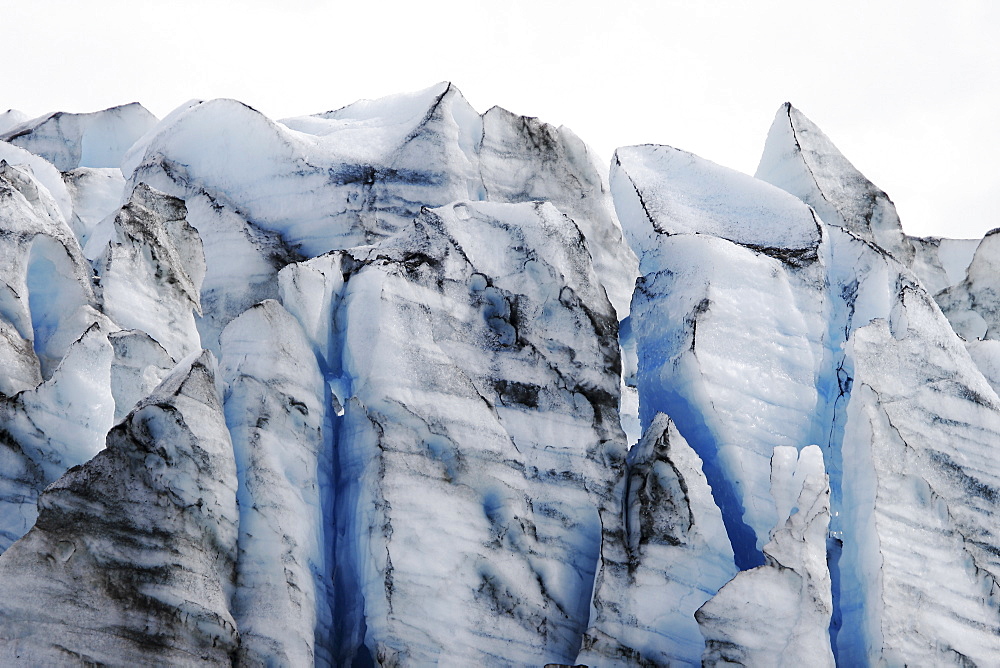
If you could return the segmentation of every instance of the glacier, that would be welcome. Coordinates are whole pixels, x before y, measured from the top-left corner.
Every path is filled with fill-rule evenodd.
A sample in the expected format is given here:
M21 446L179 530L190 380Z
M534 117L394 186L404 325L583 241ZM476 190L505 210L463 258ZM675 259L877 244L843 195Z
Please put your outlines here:
M621 146L607 169L573 131L496 107L481 113L451 83L277 121L236 100L190 100L160 120L136 103L91 113L0 114L0 574L0 660L6 665L560 666L993 665L1000 654L1000 474L994 453L1000 438L1000 233L973 240L908 236L888 194L869 181L803 113L787 102L776 112L753 177L668 145Z

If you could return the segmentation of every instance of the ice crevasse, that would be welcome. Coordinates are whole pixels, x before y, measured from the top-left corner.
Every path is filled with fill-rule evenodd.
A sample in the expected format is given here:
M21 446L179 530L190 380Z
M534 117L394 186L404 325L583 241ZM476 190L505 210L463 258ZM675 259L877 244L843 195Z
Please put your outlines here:
M278 122L235 100L189 101L160 121L136 103L90 114L0 115L0 372L0 655L5 665L176 664L370 666L471 665L990 665L1000 653L1000 477L993 452L1000 439L1000 352L993 346L1000 290L993 266L996 238L957 240L907 237L889 197L861 174L805 115L787 103L778 110L753 178L670 146L619 147L608 170L572 131L495 107L478 113L451 83Z

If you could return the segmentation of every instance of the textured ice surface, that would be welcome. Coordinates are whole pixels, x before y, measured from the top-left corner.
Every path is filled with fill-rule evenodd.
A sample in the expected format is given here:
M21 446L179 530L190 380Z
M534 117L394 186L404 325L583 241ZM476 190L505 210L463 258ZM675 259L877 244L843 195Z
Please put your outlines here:
M47 489L39 501L39 519L30 533L0 556L0 575L5 591L0 604L0 660L6 664L54 665L67 663L200 665L229 662L239 640L228 602L233 592L237 518L235 465L214 375L215 362L207 352L187 359L158 389L109 434L107 449L84 465L73 469Z
M831 580L827 564L827 534L830 517L829 500L830 492L820 447L812 445L799 451L789 446L775 446L771 464L771 492L779 513L770 541L764 548L767 564L739 574L698 610L696 617L706 641L703 665L730 664L752 666L834 666L834 656L829 644L829 628L832 610Z
M812 211L800 201L772 186L669 147L644 146L619 149L613 162L612 187L627 236L638 252L642 274L633 297L632 330L638 349L638 385L642 425L647 426L658 411L670 415L693 448L705 461L705 470L728 525L738 565L753 565L762 561L760 550L776 520L768 482L772 447L814 442L824 406L819 383L826 351L823 340L827 330L823 267L819 259L820 227Z
M98 267L104 312L123 327L146 332L163 347L173 359L178 360L201 348L200 336L195 323L195 314L201 315L201 286L206 270L201 238L198 233L186 220L187 211L183 201L140 184L134 189L131 199L113 218L114 235L99 261Z
M702 470L702 463L667 416L658 413L638 444L630 449L623 477L616 492L622 503L604 520L600 567L595 586L590 626L577 662L592 665L700 665L705 643L693 613L736 573L732 550L722 519Z
M29 119L24 113L14 109L10 109L0 114L0 134L5 133L9 130L19 125Z
M65 172L81 167L104 168L118 168L125 153L141 136L156 124L157 118L137 102L92 113L78 114L57 112L24 122L3 132L0 136L0 140L22 147L52 163L59 170Z
M667 146L619 149L608 185L583 143L570 132L496 108L478 114L452 85L276 123L236 101L188 102L142 135L116 166L59 170L40 156L0 140L0 551L0 663L387 665L699 664L732 660L751 665L989 665L1000 652L997 535L1000 342L995 339L996 234L980 242L904 238L890 203L794 108L782 108L768 140L760 173L781 189ZM56 161L121 159L127 118L102 111L105 127L65 113L26 124L20 139ZM642 264L631 311L636 258L623 242L617 215Z
M239 486L239 549L233 612L240 634L239 662L243 665L324 665L330 663L331 592L327 591L331 573L324 530L332 513L320 492L328 489L332 468L327 432L324 382L312 349L295 319L278 303L269 299L245 312L231 322L223 332L220 374L225 383L225 415L233 440Z
M338 595L341 653L367 655L389 666L446 660L480 665L572 662L584 634L601 542L601 513L611 507L626 448L617 418L620 369L615 315L595 274L587 242L573 221L550 205L467 202L421 213L411 231L373 246L319 258L283 272L284 299L304 322L311 339L329 336L309 323L325 321L308 313L327 309L315 286L326 275L338 289L327 355L332 389L346 390L338 429L337 568L353 568L356 591Z
M140 141L125 162L131 185L142 181L186 201L191 222L203 236L208 264L204 298L219 303L206 311L219 321L202 323L203 340L209 348L227 321L261 299L277 297L272 288L275 273L290 262L380 239L408 227L423 206L440 206L459 199L520 202L544 198L575 219L592 244L598 272L617 309L625 315L633 286L635 258L622 239L602 175L583 143L570 132L494 108L481 117L451 84L442 84L418 93L351 105L334 112L276 123L232 99L195 103L172 114Z
M857 330L849 347L854 387L847 409L844 443L844 503L842 575L844 622L837 639L840 659L849 663L866 660L926 665L989 663L1000 649L1000 617L996 601L998 564L996 515L1000 489L994 451L1000 429L1000 402L928 295L904 277L897 283L896 312Z
M916 238L908 237L915 250L914 260L910 268L920 279L930 294L934 295L963 281L981 239L952 239L933 237Z
M114 214L120 206L125 182L120 170L115 168L78 168L63 174L63 179L71 199L73 210L72 217L67 221L79 240L81 246L85 247L94 228L105 218Z
M891 253L905 265L911 264L914 256L913 246L903 232L899 217L890 198L866 178L852 165L817 126L787 102L778 111L767 138L756 176L793 194L811 206L827 224L840 226L865 239L874 242Z
M997 280L1000 270L1000 228L987 234L976 249L964 279L936 295L936 300L958 334L970 342L979 339L1000 340L1000 287Z
M43 375L48 378L69 346L94 320L83 312L93 303L90 268L50 191L34 175L29 161L23 168L0 160L0 238L5 264L0 287L0 315L22 338L31 342Z

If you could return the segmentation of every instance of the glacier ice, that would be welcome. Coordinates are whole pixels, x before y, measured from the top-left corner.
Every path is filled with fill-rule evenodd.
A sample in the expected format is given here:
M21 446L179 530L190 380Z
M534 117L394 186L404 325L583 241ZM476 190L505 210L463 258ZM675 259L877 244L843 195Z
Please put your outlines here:
M26 120L0 134L0 140L22 147L52 163L60 172L67 172L80 167L101 168L118 168L127 150L142 136L156 124L157 118L137 102L96 112L80 114L58 112L30 120Z
M238 660L249 665L311 665L317 658L317 640L320 647L318 658L329 663L332 651L328 641L331 618L328 587L331 571L324 532L331 510L321 492L329 487L332 465L326 439L324 380L311 347L295 319L277 302L269 299L239 315L223 330L220 375L224 383L225 416L233 439L238 482L239 524L239 551L232 611L241 636Z
M698 665L705 646L695 618L696 611L737 573L732 548L718 507L702 470L702 461L684 440L669 417L661 413L654 418L639 443L630 449L625 470L615 494L622 502L603 523L602 561L595 588L591 621L578 664Z
M796 108L787 103L778 110L768 135L755 177L784 189L812 207L827 224L840 226L864 239L872 241L895 256L902 264L912 264L915 250L903 231L896 208L886 194L861 174L832 143L821 130Z
M194 316L201 314L201 286L206 270L201 238L186 220L187 212L183 201L158 192L141 183L135 188L129 201L113 218L114 236L96 262L103 311L122 327L147 332L176 361L202 348Z
M628 239L637 248L642 276L636 284L631 320L639 357L638 386L642 422L645 429L658 411L671 416L705 464L707 477L722 507L740 567L763 560L759 552L776 520L768 484L772 447L816 442L817 420L824 413L818 383L825 357L826 303L821 289L823 278L819 252L821 237L818 221L806 204L775 188L670 147L620 148L613 161L612 188Z
M177 367L154 392L108 434L108 447L88 462L70 470L39 497L39 519L29 533L0 556L0 574L6 592L0 604L0 658L5 663L63 664L70 661L103 664L173 664L227 663L239 637L227 602L232 595L237 523L235 463L210 353L196 353Z
M993 452L1000 435L1000 379L995 232L978 241L907 237L889 197L863 176L816 126L790 104L778 109L755 178L667 146L618 148L609 175L572 131L495 107L479 114L450 83L413 93L357 102L339 110L275 121L236 100L189 101L160 121L136 104L88 114L0 115L0 571L0 662L37 664L422 665L990 665L1000 653L1000 536L996 527L1000 483Z
M775 446L771 463L771 493L778 508L777 521L768 544L763 549L768 563L739 573L697 611L696 617L706 641L703 665L729 664L753 666L786 665L834 666L834 657L829 642L829 628L832 610L831 578L827 567L826 544L830 515L828 482L819 445L810 445L800 451L790 446Z
M371 246L319 257L283 271L284 298L296 315L330 308L338 331L317 331L334 387L349 390L337 400L345 409L337 424L338 459L336 560L354 568L355 592L344 592L340 619L356 621L340 631L340 652L368 654L382 664L422 664L445 659L480 664L573 661L582 641L601 541L600 512L609 505L626 448L617 417L620 368L615 314L596 276L586 239L574 222L550 204L462 202L420 213L412 230ZM307 323L322 321L315 314L304 317ZM314 297L328 293L334 304ZM328 288L317 287L326 275Z

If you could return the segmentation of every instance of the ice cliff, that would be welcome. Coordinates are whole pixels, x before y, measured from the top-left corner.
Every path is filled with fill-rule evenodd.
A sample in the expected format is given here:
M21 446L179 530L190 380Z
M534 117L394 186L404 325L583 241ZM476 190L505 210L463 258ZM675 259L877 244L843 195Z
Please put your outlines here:
M888 196L864 177L802 113L787 103L776 113L755 178L668 146L620 147L607 171L573 132L496 107L480 114L451 83L278 122L235 100L191 101L159 121L137 103L90 114L0 115L0 580L0 660L6 665L660 665L992 665L1000 653L1000 473L994 452L1000 437L1000 298L998 234L979 241L908 237Z

